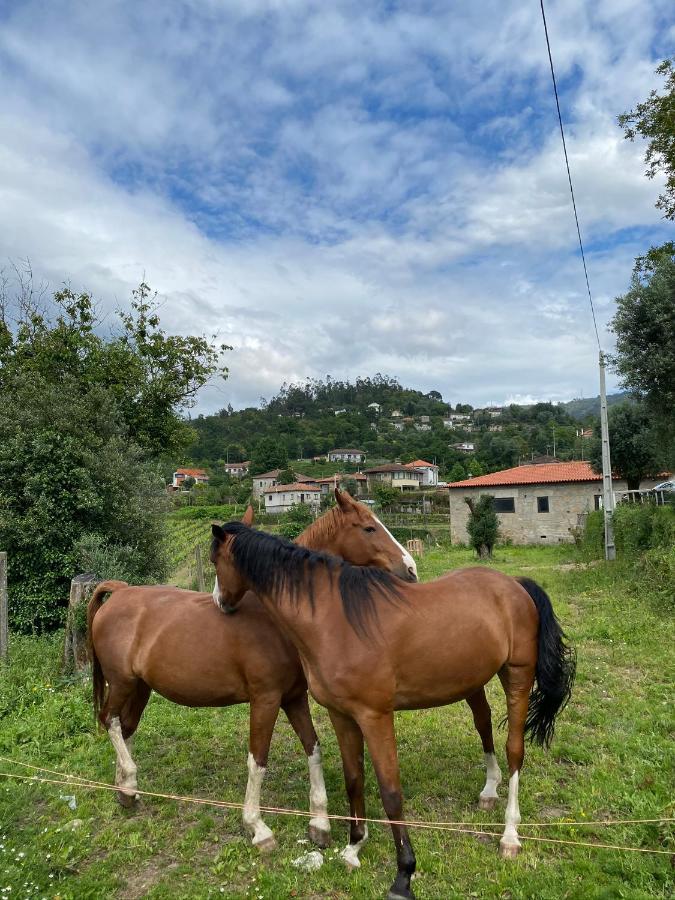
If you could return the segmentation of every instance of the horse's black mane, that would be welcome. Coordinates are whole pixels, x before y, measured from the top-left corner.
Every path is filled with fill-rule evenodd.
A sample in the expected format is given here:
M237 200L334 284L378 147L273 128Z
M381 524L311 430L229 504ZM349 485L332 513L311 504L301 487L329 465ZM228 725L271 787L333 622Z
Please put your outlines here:
M372 637L371 626L378 621L376 599L380 598L392 603L402 600L399 579L388 571L374 567L353 566L336 556L302 547L280 537L250 528L237 521L223 524L222 532L234 536L229 548L235 564L256 592L275 595L285 591L296 605L302 600L304 591L313 611L315 607L314 584L316 572L321 567L338 575L338 583L344 614L356 633L362 637ZM212 555L216 553L221 540L214 536Z

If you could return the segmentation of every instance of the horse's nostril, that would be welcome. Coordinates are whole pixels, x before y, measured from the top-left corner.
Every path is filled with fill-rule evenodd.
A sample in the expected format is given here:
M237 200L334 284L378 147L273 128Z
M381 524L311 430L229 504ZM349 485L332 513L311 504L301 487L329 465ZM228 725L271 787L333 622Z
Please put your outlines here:
M417 574L416 570L413 566L409 566L411 567L408 567L408 572L411 581L417 581Z

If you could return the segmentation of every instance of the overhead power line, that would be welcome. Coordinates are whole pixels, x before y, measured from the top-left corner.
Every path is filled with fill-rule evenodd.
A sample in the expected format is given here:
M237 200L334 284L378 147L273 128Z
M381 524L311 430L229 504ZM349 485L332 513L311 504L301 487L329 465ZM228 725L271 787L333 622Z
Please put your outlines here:
M590 285L576 204L568 156L555 74L543 0L540 0L541 11L545 34L554 92L566 167L573 208L587 289L598 348L601 350L601 346Z

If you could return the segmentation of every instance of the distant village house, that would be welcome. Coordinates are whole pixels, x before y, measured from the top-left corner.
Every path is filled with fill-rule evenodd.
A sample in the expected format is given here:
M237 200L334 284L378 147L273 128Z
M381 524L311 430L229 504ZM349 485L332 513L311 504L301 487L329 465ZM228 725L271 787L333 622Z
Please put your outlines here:
M424 475L420 470L397 463L390 463L364 470L368 483L368 487L371 492L377 484L386 484L402 490L420 489Z
M199 484L208 484L210 478L204 469L194 468L178 468L173 474L172 485L173 489L178 490L182 489L184 483L188 478Z
M243 462L224 463L224 472L231 477L242 478L248 474L250 465L250 461Z
M588 462L574 461L524 465L494 473L448 484L452 542L468 543L466 526L470 512L464 498L476 498L486 493L494 496L494 507L498 515L501 538L510 540L517 544L572 542L575 530L583 524L586 514L602 506L602 476L594 472ZM613 484L615 493L619 494L628 489L625 480L616 479ZM646 479L640 485L641 489L648 489L655 486L657 479Z
M277 485L266 489L264 494L265 506L265 511L272 514L281 514L296 505L309 505L315 513L319 510L321 494L321 487L297 482L289 485Z
M365 460L366 456L365 452L357 449L346 449L338 448L329 451L328 456L329 462L342 462L360 463Z

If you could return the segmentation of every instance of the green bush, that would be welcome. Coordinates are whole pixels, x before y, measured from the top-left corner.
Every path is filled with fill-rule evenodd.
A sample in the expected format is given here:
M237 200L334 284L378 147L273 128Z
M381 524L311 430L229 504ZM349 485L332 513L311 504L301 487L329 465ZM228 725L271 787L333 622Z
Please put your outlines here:
M615 542L617 553L632 557L638 556L651 550L672 548L675 543L675 509L672 505L658 506L652 503L643 504L623 504L617 507L613 516ZM602 510L598 510L588 515L581 543L582 548L588 556L602 556L604 545L604 515Z
M279 533L290 540L295 540L314 520L314 516L310 507L305 504L296 504L286 512L279 516Z

